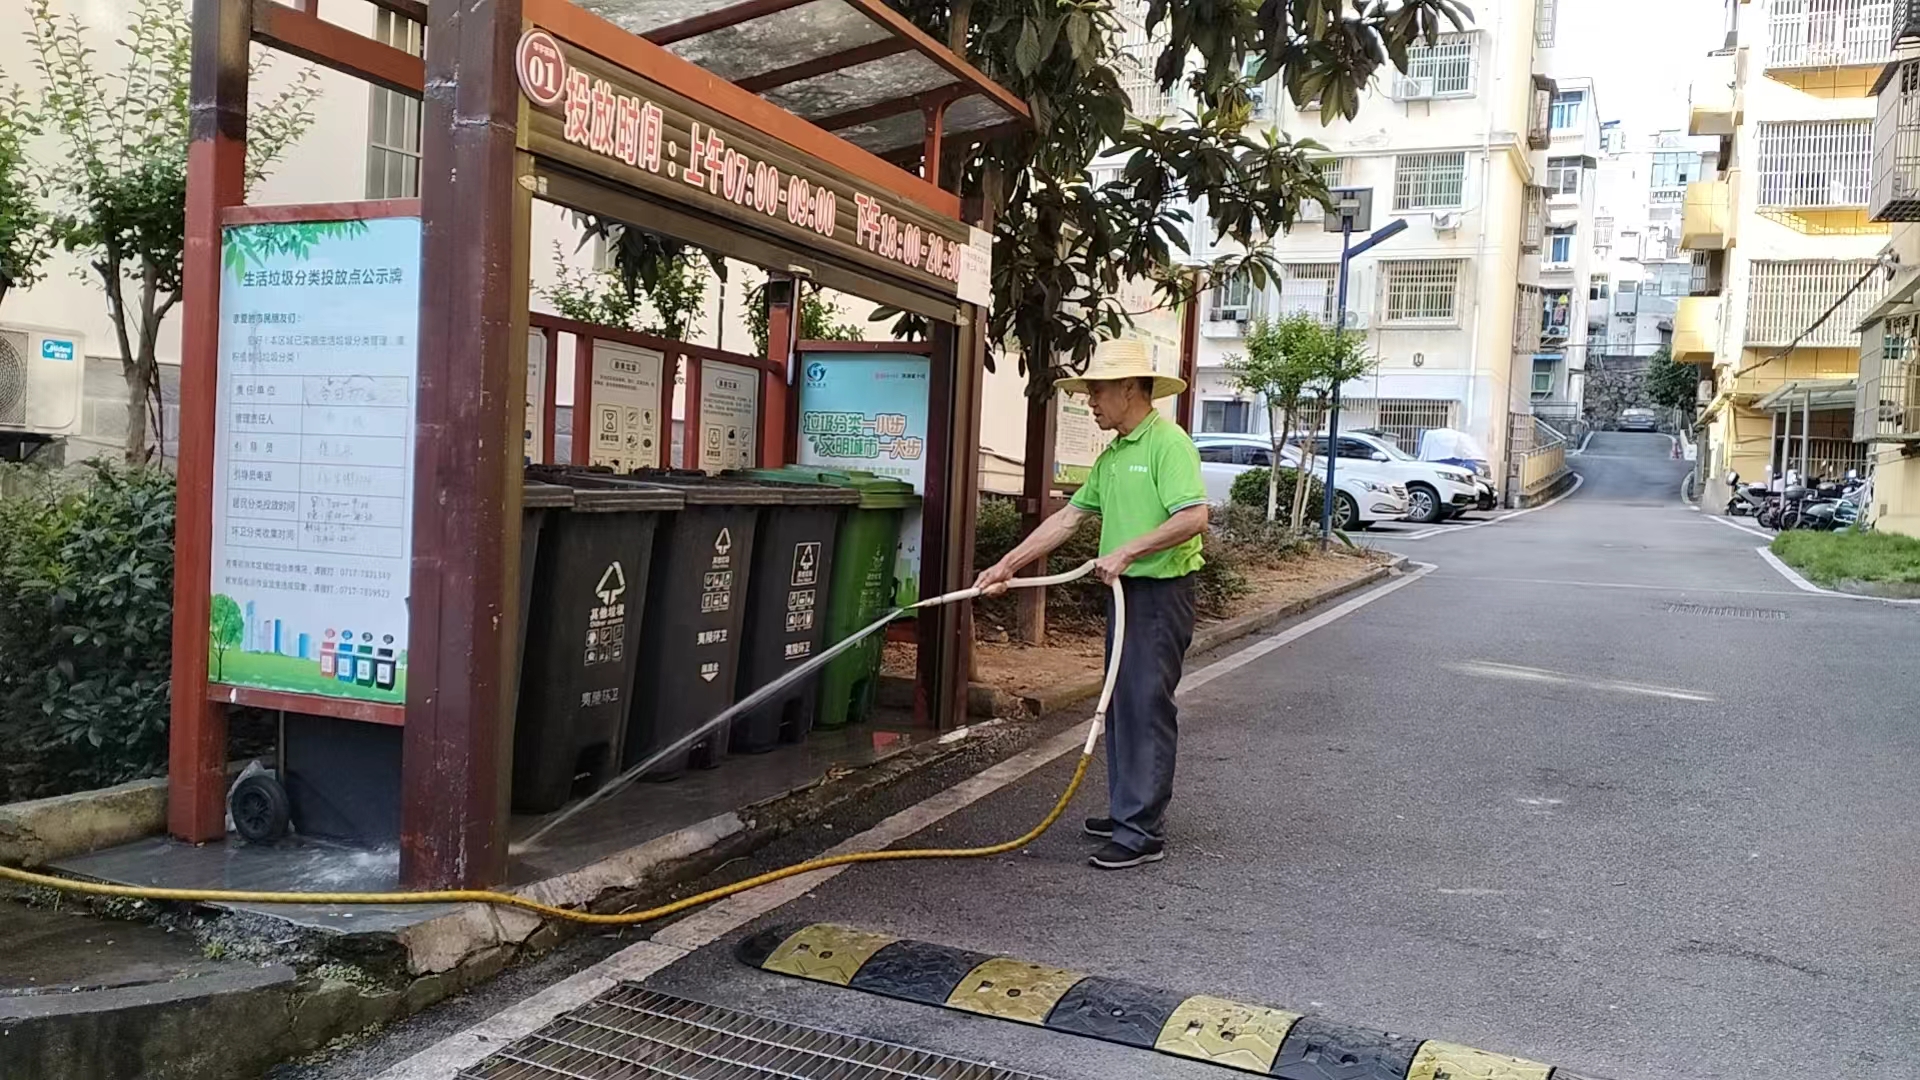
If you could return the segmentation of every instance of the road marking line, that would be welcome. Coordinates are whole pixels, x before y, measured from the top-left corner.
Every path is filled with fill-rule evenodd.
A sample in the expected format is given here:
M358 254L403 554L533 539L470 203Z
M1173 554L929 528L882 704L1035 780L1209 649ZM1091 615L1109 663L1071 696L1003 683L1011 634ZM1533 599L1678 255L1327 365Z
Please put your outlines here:
M1755 549L1760 556L1799 590L1818 595L1855 600L1863 600L1896 605L1907 605L1920 604L1920 598L1894 598L1878 597L1832 590L1815 585L1774 555L1769 547L1763 546Z
M1691 584L1683 585L1663 585L1653 584L1489 576L1448 573L1440 573L1436 575L1444 581L1463 581L1543 585L1584 588L1624 589L1683 593L1709 593L1784 596L1799 596L1797 592L1779 589L1726 588Z
M376 1080L448 1080L510 1043L541 1028L555 1016L578 1007L624 980L641 980L764 915L797 899L850 868L842 865L778 881L705 907L624 949L389 1067ZM883 849L934 824L1029 775L1085 744L1086 724L1079 724L889 817L821 854L825 856ZM1416 562L1419 570L1366 591L1328 611L1254 643L1184 677L1175 694L1184 695L1424 577L1436 567Z
M1770 541L1774 538L1774 534L1755 528L1744 525L1724 516L1710 515L1709 520L1737 530Z
M1584 482L1584 477L1576 472L1574 484L1564 493L1538 506L1513 511L1493 519L1457 525L1444 525L1431 528L1424 531L1403 536L1385 536L1385 540L1419 540L1438 535L1455 533L1498 524L1551 507L1576 493Z
M1578 686L1594 689L1661 697L1692 702L1712 702L1718 699L1713 696L1690 690L1606 679L1596 680L1550 670L1486 661L1471 661L1448 665L1463 673L1551 684Z

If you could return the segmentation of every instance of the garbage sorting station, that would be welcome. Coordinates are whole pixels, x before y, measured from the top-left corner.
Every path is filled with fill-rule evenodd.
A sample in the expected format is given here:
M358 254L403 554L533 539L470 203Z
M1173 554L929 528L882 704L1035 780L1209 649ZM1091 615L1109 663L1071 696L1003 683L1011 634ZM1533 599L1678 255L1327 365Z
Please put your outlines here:
M424 58L327 21L324 0L195 0L168 819L172 836L198 844L227 836L229 709L259 709L278 721L277 767L230 807L242 828L289 815L297 832L397 843L402 887L481 887L509 882L510 809L548 813L895 604L970 583L992 213L940 187L942 157L1030 123L1025 105L876 0L752 0L707 10L671 0L487 0L463 5L374 0L375 6L426 25ZM529 313L529 245L536 201L605 216L765 269L769 310L766 354L747 355ZM420 198L301 206L248 205L244 198L249 46L257 42L424 101ZM718 765L857 720L870 702L879 640L829 664L816 683L751 712L659 772ZM964 717L971 631L965 604L918 616L915 721L937 731ZM798 342L798 288L828 287L925 317L931 330L921 343ZM570 446L557 454L556 384L564 336L575 363ZM677 440L672 418L675 382L685 386Z

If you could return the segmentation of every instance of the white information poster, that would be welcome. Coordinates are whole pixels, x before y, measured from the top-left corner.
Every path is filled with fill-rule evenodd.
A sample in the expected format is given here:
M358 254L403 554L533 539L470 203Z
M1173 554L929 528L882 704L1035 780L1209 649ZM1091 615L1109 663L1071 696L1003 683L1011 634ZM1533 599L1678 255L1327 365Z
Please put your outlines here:
M527 355L527 381L525 435L525 461L529 463L544 463L543 447L544 443L543 402L547 364L546 350L547 336L536 329L529 332Z
M253 224L225 228L220 316L220 377L216 426L209 672L216 683L400 704L405 697L421 228L417 217L368 220Z
M1099 430L1084 394L1056 393L1056 421L1054 483L1084 484L1098 455L1112 441L1112 434Z
M990 310L992 305L992 284L991 280L993 241L992 233L970 226L970 243L959 250L960 260L956 294L961 301L977 304Z
M660 465L662 375L665 357L659 351L596 339L592 367L590 464L607 466L619 471Z
M702 361L699 428L701 441L699 463L704 472L715 473L729 469L751 468L757 464L759 373L753 369L711 360Z

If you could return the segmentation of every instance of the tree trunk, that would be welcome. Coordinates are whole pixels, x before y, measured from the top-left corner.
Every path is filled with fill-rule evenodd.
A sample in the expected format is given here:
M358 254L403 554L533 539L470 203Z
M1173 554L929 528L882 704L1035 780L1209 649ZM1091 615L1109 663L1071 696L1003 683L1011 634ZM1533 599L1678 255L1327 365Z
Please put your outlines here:
M1312 451L1312 439L1303 442L1301 471L1296 480L1291 520L1296 529L1306 529L1305 506L1314 473L1315 456Z
M1293 424L1293 418L1291 409L1282 410L1282 421L1280 438L1274 442L1271 459L1270 470L1273 481L1270 486L1268 521L1273 522L1277 520L1277 476L1282 466L1284 448L1290 438ZM1300 478L1296 476L1296 489Z
M116 338L126 386L126 427L123 443L123 455L130 464L145 461L147 439L147 400L150 382L149 373L143 368L130 335L124 299L124 283L117 255L110 254L106 259L93 264L102 281Z

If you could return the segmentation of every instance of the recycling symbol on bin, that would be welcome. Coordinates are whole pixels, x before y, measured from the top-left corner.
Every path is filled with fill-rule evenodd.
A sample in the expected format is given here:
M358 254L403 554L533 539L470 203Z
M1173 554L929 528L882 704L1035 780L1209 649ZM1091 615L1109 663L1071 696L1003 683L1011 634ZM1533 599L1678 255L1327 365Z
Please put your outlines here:
M724 555L730 552L732 541L729 528L723 527L717 536L714 543L714 550L717 554Z
M596 587L596 594L604 605L612 605L627 589L621 562L615 561L610 563Z

